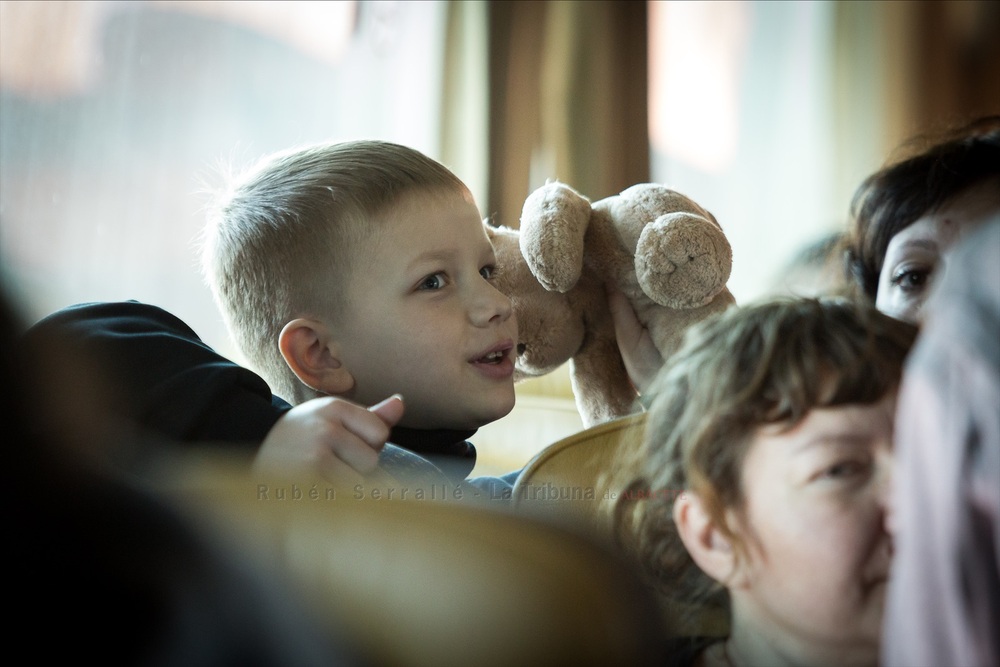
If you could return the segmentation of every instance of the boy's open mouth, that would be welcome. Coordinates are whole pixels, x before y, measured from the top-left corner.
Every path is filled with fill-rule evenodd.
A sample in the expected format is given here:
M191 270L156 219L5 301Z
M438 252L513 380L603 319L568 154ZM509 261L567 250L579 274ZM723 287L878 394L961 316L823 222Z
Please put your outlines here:
M504 359L506 352L501 350L491 352L477 360L478 363L493 364L500 363Z
M494 345L478 357L469 361L490 377L501 379L508 377L513 373L513 356L514 342L509 339Z
M514 373L514 365L512 357L513 341L506 341L472 361L472 365L485 377L492 380L508 382Z

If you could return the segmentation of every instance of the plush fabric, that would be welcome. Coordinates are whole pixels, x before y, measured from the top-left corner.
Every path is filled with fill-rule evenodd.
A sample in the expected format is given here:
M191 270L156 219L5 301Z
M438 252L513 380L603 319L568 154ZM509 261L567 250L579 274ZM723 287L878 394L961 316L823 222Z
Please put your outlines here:
M732 266L732 248L713 215L685 196L656 183L637 184L617 195L593 202L563 183L551 182L531 193L524 204L519 229L486 226L498 254L496 278L498 288L512 299L519 326L515 379L544 375L569 361L574 394L585 427L633 413L640 409L617 345L607 295L609 285L624 293L664 358L674 352L688 326L728 307L736 301L726 286Z

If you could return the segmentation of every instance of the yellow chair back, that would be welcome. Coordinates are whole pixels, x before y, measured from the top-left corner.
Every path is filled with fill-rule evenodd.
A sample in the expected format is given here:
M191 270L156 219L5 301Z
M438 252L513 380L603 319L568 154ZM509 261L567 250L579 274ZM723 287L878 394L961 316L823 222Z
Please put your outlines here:
M561 519L579 523L601 535L609 535L615 503L637 472L631 462L642 443L646 420L645 412L599 424L555 442L537 454L524 468L513 489L513 502L516 510L547 515L553 514Z
M405 497L394 480L381 487L348 488L254 479L241 475L214 474L201 466L202 474L175 488L174 497L213 530L229 536L237 544L252 545L300 587L303 596L338 635L347 637L376 665L445 667L458 666L655 664L663 632L654 598L611 551L580 533L539 519L464 501L451 488L435 486L409 488Z

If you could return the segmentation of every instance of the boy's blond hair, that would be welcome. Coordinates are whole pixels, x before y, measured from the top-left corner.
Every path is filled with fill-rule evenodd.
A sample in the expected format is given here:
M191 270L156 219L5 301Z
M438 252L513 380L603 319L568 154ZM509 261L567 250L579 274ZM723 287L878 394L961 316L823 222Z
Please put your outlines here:
M293 374L280 353L277 339L285 324L298 317L328 318L337 316L349 277L364 267L364 244L370 239L378 216L399 202L402 196L415 191L454 191L472 199L462 181L443 165L413 149L394 143L366 140L316 145L269 155L239 177L232 180L211 211L203 242L203 269L229 331L249 364L265 378L275 393L296 404L316 395Z
M695 565L685 549L672 518L673 502L679 493L688 489L700 494L713 520L740 553L744 553L739 539L728 529L725 511L743 509L742 464L758 429L771 423L793 428L814 408L875 403L898 386L906 356L917 332L913 326L884 315L868 303L833 297L816 298L782 298L730 310L689 330L682 346L656 378L639 465L643 476L633 482L616 508L617 538L647 569L653 584L680 602L710 602L726 606L729 596ZM635 507L634 498L643 498L644 507Z

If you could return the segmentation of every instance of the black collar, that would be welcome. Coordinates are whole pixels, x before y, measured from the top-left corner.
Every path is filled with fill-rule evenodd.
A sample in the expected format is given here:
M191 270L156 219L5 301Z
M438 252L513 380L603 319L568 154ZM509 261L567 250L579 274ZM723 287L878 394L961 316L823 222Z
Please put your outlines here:
M451 479L457 481L463 480L470 474L476 463L476 449L467 439L475 433L475 429L467 430L433 429L416 429L399 426L392 428L389 441L426 458L439 468Z

